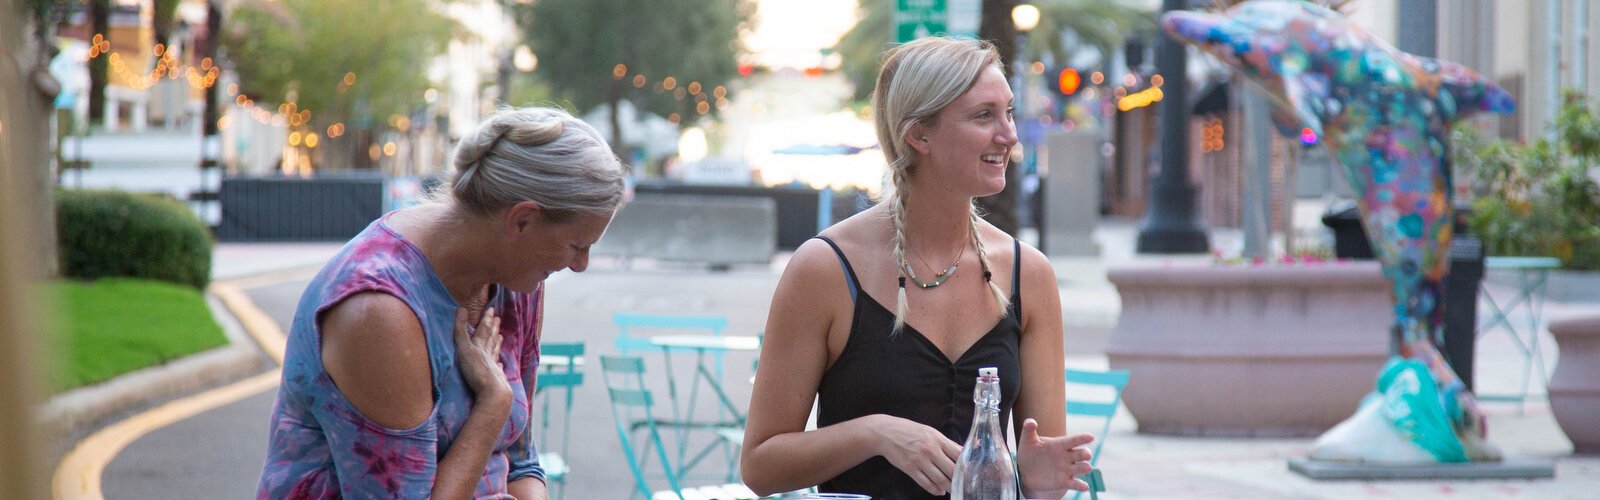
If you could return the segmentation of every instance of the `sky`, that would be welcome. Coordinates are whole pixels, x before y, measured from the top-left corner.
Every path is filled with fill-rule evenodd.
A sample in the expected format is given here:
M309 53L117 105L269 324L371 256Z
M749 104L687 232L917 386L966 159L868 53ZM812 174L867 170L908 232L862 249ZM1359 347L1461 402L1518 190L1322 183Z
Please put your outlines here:
M757 62L776 68L805 68L819 65L822 61L820 49L831 47L856 21L857 0L758 0L758 21L755 31L746 37L745 43Z

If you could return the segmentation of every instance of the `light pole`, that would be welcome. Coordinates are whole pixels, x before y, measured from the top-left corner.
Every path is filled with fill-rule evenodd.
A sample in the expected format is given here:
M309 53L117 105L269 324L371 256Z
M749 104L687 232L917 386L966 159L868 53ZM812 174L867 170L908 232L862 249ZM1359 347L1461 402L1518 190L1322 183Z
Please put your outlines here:
M1019 4L1012 9L1011 16L1017 31L1017 39L1014 63L1017 69L1012 72L1016 76L1015 107L1018 111L1018 135L1024 149L1023 173L1018 176L1019 183L1026 175L1026 166L1030 164L1027 160L1031 158L1037 161L1036 141L1028 140L1033 136L1022 128L1030 123L1028 119L1026 102L1028 69L1029 38L1032 30L1038 25L1041 15L1037 7L1030 4ZM1045 250L1045 228L1041 216L1027 208L1031 206L1026 192L1018 189L1019 196L1014 200L1018 206L1011 208L1018 213L1034 213L1033 222L1038 234L1036 245L1041 251ZM1038 179L1037 168L1033 169L1039 187L1033 191L1033 196L1043 197L1042 179ZM1017 230L1021 229L1020 219Z
M1186 48L1163 32L1158 49L1157 61L1159 73L1166 75L1165 91L1161 105L1160 171L1150 185L1147 200L1147 212L1141 221L1136 247L1137 253L1154 253L1173 254L1204 253L1209 250L1209 242L1195 209L1197 189L1189 179L1189 145L1188 122L1190 111L1188 94ZM1187 1L1183 0L1163 0L1162 12L1185 10Z

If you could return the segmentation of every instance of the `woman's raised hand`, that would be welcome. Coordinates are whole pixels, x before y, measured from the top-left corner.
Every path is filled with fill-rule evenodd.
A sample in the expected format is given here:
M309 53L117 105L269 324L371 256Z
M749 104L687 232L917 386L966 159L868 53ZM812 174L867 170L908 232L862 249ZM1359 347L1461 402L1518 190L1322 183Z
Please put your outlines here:
M943 495L949 492L956 462L960 455L962 447L931 427L902 418L885 415L877 415L881 420L871 426L879 438L879 454L883 456L895 467L914 479L916 483L931 494Z
M1058 492L1064 490L1086 491L1089 485L1075 476L1091 472L1092 453L1086 446L1095 439L1092 435L1083 434L1055 437L1041 437L1038 433L1038 422L1030 417L1024 421L1022 433L1018 440L1017 465L1025 490L1040 492Z
M511 391L509 383L499 358L500 348L503 337L500 333L500 319L492 307L483 310L476 328L469 326L469 307L460 307L457 311L454 332L457 360L464 380L474 393L476 398L493 397L510 397Z

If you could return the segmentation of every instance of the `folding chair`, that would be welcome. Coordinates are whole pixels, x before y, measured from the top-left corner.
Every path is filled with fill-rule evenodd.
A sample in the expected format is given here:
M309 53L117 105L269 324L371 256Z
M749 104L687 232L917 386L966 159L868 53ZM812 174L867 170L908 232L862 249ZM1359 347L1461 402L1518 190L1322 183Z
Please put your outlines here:
M744 433L742 428L709 424L684 424L656 419L653 415L654 398L645 385L645 365L638 357L601 355L602 374L606 385L618 438L635 481L634 493L639 493L652 500L749 499L761 498L741 483L694 487L685 486L683 473L704 458L721 443L742 444ZM670 461L659 430L661 426L701 425L714 432L715 440L691 459L682 463L674 464ZM652 490L646 473L651 455L651 447L668 486L666 490ZM641 429L648 432L637 442L632 435Z
M677 334L722 336L727 326L727 317L719 315L669 315L620 312L613 315L613 321L619 331L614 343L621 355L633 355L635 351L662 352L666 370L667 394L672 407L673 418L689 421L683 414L697 407L701 387L692 377L689 382L687 400L681 399L677 379L672 374L672 354L660 346L651 343L649 334ZM709 356L710 367L707 376L711 377L719 390L724 379L724 351L709 351L698 355ZM742 424L743 415L736 411L731 412L722 406L717 406L717 421ZM728 465L726 475L731 482L736 476L737 454L736 448L724 447ZM686 459L687 427L679 427L676 437L680 443L678 458L682 462ZM712 394L730 408L733 403L723 391ZM697 358L697 369L705 367L698 362L707 360Z
M1101 430L1096 436L1091 465L1095 465L1100 457L1112 421L1120 404L1122 393L1129 379L1129 372L1125 370L1093 371L1066 369L1064 373L1066 383L1070 385L1089 386L1108 388L1112 394L1109 401L1104 400L1088 401L1069 397L1066 402L1066 411L1068 415L1095 417L1102 419ZM1090 485L1089 493L1092 499L1098 499L1097 493L1105 491L1104 481L1098 468L1089 473L1078 477ZM1074 495L1075 500L1081 496L1082 491Z
M566 460L569 451L570 424L575 388L583 383L583 374L578 371L584 352L584 343L543 343L540 347L541 361L541 372L537 377L535 397L541 400L540 425L537 442L542 450L539 454L539 461L546 474L546 480L552 484L553 499L560 499L564 496L565 480L571 470ZM561 433L559 443L551 448L550 429L556 414L552 409L558 396L563 400L559 412Z
M620 329L614 344L622 354L629 355L638 350L654 351L658 348L649 342L648 337L635 335L640 330L652 331L667 330L706 330L712 335L720 336L727 325L726 317L718 315L667 315L632 313L614 313L613 322ZM721 357L717 361L717 375L721 375Z

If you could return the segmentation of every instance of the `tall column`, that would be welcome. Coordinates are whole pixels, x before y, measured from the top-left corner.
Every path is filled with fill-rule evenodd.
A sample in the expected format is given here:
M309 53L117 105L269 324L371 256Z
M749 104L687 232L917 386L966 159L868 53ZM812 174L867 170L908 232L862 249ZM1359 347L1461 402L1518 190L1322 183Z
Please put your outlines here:
M1572 5L1571 23L1570 60L1572 77L1572 88L1583 91L1587 88L1588 31L1588 13L1590 6L1588 0L1576 0Z
M1438 8L1436 0L1400 0L1399 31L1398 48L1405 52L1426 57L1437 57L1437 15Z
M1197 190L1189 178L1189 140L1188 123L1190 112L1188 93L1186 48L1164 33L1158 48L1157 62L1158 70L1164 77L1163 98L1160 104L1162 125L1160 170L1150 186L1146 215L1141 221L1136 247L1137 253L1204 253L1209 251L1208 237L1201 224L1195 205ZM1162 12L1185 10L1184 0L1163 0Z
M1535 126L1542 128L1546 138L1554 140L1556 132L1552 125L1559 113L1561 98L1560 68L1562 59L1561 54L1561 20L1562 0L1546 0L1546 12L1545 29L1547 50L1546 55L1546 86L1545 115L1544 120Z

